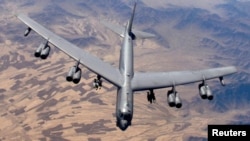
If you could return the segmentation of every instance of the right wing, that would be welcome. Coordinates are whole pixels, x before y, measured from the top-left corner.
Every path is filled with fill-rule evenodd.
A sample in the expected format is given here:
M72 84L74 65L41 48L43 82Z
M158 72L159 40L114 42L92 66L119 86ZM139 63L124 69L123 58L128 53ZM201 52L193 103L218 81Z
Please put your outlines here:
M30 28L36 32L49 42L62 51L86 67L90 70L99 75L108 81L117 86L121 86L122 84L122 78L119 70L113 67L109 64L104 62L98 58L93 56L90 54L86 52L59 36L53 33L38 23L31 19L27 16L23 14L19 14L16 16Z
M148 72L144 73L135 73L132 82L132 87L134 91L145 90L156 89L170 87L179 85L183 85L187 84L215 78L217 78L234 73L237 71L235 67L231 66L229 67L215 68L202 70L192 71L185 71L165 72L158 72L152 73Z

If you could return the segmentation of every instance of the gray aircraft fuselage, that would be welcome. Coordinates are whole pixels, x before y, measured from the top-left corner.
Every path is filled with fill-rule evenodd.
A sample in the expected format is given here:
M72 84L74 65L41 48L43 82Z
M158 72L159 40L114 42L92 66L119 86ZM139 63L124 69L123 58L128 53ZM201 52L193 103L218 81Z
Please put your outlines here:
M133 40L129 34L130 33L129 28L131 28L129 23L128 23L125 29L122 48L121 47L120 53L120 57L119 68L123 78L124 82L122 86L123 87L118 88L117 95L116 114L117 122L117 126L122 130L126 130L129 125L131 125L131 123L133 115L133 91L131 85L131 81L134 75L134 70L133 65L134 67L133 52Z

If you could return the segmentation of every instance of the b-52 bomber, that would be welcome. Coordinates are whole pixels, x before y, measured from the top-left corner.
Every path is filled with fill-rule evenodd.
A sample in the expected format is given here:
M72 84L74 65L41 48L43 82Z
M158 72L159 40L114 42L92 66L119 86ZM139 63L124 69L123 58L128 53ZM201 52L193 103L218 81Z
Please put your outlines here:
M154 89L171 88L167 93L167 100L170 107L182 108L182 102L179 94L178 94L175 86L198 82L201 82L198 87L201 98L211 100L214 98L210 88L207 83L207 80L218 78L223 87L225 84L223 78L227 75L235 73L238 70L233 66L232 66L199 70L165 72L134 72L134 52L133 41L137 39L153 38L155 36L152 34L137 30L132 28L136 6L136 2L133 8L131 17L125 26L121 26L110 23L106 21L101 21L103 25L115 32L123 39L120 51L119 68L116 68L83 50L47 29L24 14L17 14L17 17L28 26L28 27L23 36L28 36L32 30L42 36L46 41L42 43L35 51L34 56L45 60L48 56L52 45L56 47L75 60L76 64L71 67L65 79L76 84L80 81L82 72L80 68L80 64L84 66L98 75L93 83L97 89L102 86L102 78L113 84L117 89L116 114L116 125L123 131L127 129L132 124L134 99L133 101L134 92L148 90L147 98L151 103L155 100Z

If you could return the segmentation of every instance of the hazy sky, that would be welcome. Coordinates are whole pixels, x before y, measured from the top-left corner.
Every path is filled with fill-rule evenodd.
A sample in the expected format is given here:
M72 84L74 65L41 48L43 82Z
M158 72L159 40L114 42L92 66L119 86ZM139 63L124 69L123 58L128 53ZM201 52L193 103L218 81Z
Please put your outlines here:
M194 0L141 0L144 2L149 6L157 8L158 7L167 7L171 5L181 6L188 7L195 7L209 10L210 11L214 10L214 6L218 4L226 3L226 0L204 0L200 1Z

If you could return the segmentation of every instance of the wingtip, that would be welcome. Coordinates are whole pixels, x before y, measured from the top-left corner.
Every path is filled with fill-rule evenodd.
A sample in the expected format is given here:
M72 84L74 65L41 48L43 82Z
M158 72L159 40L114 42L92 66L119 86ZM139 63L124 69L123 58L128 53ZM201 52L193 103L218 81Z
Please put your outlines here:
M20 17L18 16L21 14L17 13L12 14L16 17Z
M18 18L22 15L25 15L22 13L15 13L14 16Z
M235 73L238 71L236 67L234 66L232 66L233 69Z
M28 14L26 13L15 13L15 16L18 17L24 16L28 16Z
M228 70L229 68L232 73L236 73L238 71L236 67L234 66L228 66Z

